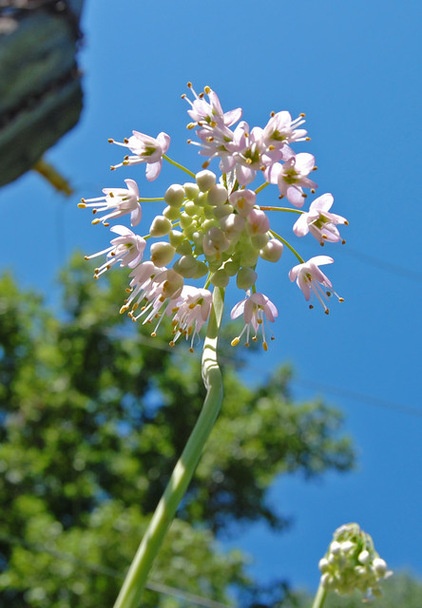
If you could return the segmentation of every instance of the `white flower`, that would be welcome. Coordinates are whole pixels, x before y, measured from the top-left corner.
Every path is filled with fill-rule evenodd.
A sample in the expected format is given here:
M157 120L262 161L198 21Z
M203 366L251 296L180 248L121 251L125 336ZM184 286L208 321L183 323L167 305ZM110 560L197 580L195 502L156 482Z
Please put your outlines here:
M323 245L325 241L336 242L340 241L341 237L336 225L341 224L348 225L348 221L344 217L328 212L334 201L332 194L327 193L322 195L313 201L310 206L309 211L302 214L300 216L293 226L293 232L299 237L305 236L309 232Z
M277 308L264 294L256 292L251 295L248 290L246 298L241 301L234 306L231 312L231 318L234 319L243 314L245 324L239 336L238 336L231 341L232 346L238 345L242 336L246 331L246 345L248 347L251 330L253 330L252 340L256 341L259 333L261 333L263 346L264 350L268 350L268 346L265 335L264 320L274 322L278 314Z
M170 142L170 136L164 132L160 132L156 138L147 135L134 130L129 138L125 138L123 142L118 142L112 139L108 141L127 148L134 154L131 156L127 155L122 162L111 167L112 170L122 166L132 165L142 163L146 163L146 177L148 181L153 181L158 177L162 166L162 158L169 148Z
M334 262L333 258L326 256L314 256L306 262L297 265L290 270L289 277L292 282L295 281L303 293L307 301L309 301L312 293L317 297L323 307L326 314L328 314L329 310L324 301L324 298L329 297L334 293L341 303L344 299L340 297L332 290L332 283L324 273L319 269L318 265L330 264Z
M92 208L95 215L98 211L107 213L104 217L93 219L92 224L102 223L106 226L110 225L107 220L118 218L130 213L132 227L138 225L141 219L142 214L141 207L139 203L139 190L136 182L131 179L124 179L128 189L122 188L104 188L102 191L105 196L88 199L82 199L78 206L81 208Z
M128 228L124 226L118 225L109 229L113 232L118 234L119 236L111 240L110 247L89 256L85 256L86 261L105 254L107 258L105 263L101 266L95 269L93 277L97 278L118 262L122 268L126 266L133 269L141 262L144 250L146 246L146 241L141 237L135 234Z
M192 351L195 338L199 333L202 327L208 319L210 313L212 301L212 295L209 290L192 286L184 286L179 297L170 301L168 308L174 312L173 320L174 338L169 344L173 346L180 336L184 335L188 341L189 337L191 341L190 351Z
M304 187L313 190L317 187L316 183L306 176L315 169L315 159L313 155L308 153L298 153L300 154L290 156L283 164L276 163L270 166L265 172L266 178L270 183L277 184L280 192L280 198L286 197L291 203L298 207L302 206L306 197L303 191Z

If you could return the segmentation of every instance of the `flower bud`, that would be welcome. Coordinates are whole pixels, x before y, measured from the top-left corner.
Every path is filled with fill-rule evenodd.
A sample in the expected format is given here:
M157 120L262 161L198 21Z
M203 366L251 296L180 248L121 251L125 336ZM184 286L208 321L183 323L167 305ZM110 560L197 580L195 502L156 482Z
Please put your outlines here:
M201 192L207 192L216 182L216 175L212 172L208 170L204 170L197 173L195 177L196 178L196 182Z
M176 248L184 241L186 237L183 233L177 230L171 230L169 234L169 238L170 244Z
M239 265L238 261L233 260L229 260L224 264L224 268L229 275L229 276L233 276L237 273L239 269Z
M262 259L271 262L278 262L281 257L283 250L283 244L279 240L275 239L270 239L266 245L261 249L259 253Z
M192 217L187 214L188 213L182 212L182 214L180 216L180 224L183 229L184 230L185 230L191 227L193 222Z
M208 190L207 197L207 201L209 205L215 206L219 206L223 204L227 201L228 194L227 190L223 185L219 184L215 184Z
M163 216L164 216L170 220L174 220L179 219L180 215L180 211L179 207L173 206L168 206L164 208L163 212Z
M324 588L333 590L340 594L351 594L357 589L369 595L378 596L381 592L379 582L391 574L387 569L385 561L380 558L374 548L373 542L370 536L360 529L359 525L351 523L340 527L335 531L333 539L324 558L320 560L319 567L322 574L321 579L321 584Z
M255 234L251 236L251 243L254 248L258 251L262 250L267 244L269 240L269 236L268 233L264 233L266 234Z
M180 242L176 248L176 250L177 254L182 255L191 255L192 253L192 245L189 239L185 238L184 239L184 240Z
M383 559L379 558L375 558L373 561L373 568L376 574L380 577L384 577L386 574L387 569L387 565L385 561Z
M253 208L255 204L256 200L256 195L254 191L248 190L239 190L232 193L229 198L230 202L242 217L247 217L250 212Z
M172 184L167 190L164 195L164 199L169 206L176 207L180 207L185 199L185 190L182 185L176 184Z
M200 261L197 260L195 270L193 275L192 278L196 279L200 278L204 276L208 273L208 266L204 262Z
M230 213L230 214L222 218L219 223L221 228L230 239L241 233L244 227L245 223L245 219L238 214Z
M220 253L227 250L231 244L227 239L222 231L218 228L214 226L215 227L210 228L204 236L202 245L205 255L210 256L218 255Z
M191 217L195 217L198 213L198 206L196 202L191 201L187 201L184 206L184 212Z
M226 271L222 268L220 268L213 274L211 278L211 281L215 286L220 287L225 287L229 284L230 277Z
M158 214L154 219L151 225L150 230L150 235L154 237L160 237L165 235L169 233L171 229L172 225L170 220L164 216Z
M162 293L163 297L166 298L177 297L180 293L182 289L184 284L183 277L172 269L169 269L157 277L157 282L163 282Z
M193 278L195 274L196 270L197 260L191 255L183 255L177 260L173 266L173 269L185 278Z
M252 209L247 217L251 234L264 234L268 231L270 227L269 220L265 212L258 209Z
M225 217L233 213L233 206L228 203L227 203L220 206L214 208L214 217L218 219L224 218Z
M237 275L236 282L237 287L242 290L247 290L255 284L258 275L252 268L242 267L239 271Z
M239 260L241 266L252 267L256 265L258 258L258 250L254 249L251 245L243 247L240 253Z
M198 185L195 183L190 183L188 182L184 184L184 192L187 199L191 201L196 201L197 198L200 192Z
M175 253L175 249L170 243L164 242L159 242L151 244L150 253L150 258L153 263L158 267L162 267L167 265L171 262L173 258Z

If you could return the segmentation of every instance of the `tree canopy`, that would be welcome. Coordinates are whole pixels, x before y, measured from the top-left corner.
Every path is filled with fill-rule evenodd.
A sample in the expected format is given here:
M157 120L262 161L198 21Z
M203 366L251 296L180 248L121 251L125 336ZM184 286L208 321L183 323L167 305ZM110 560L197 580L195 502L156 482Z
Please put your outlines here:
M199 366L199 352L191 354L182 344L173 349L158 338L152 339L148 327L133 323L118 313L125 277L117 272L94 282L89 265L76 257L61 277L63 302L59 310L50 311L40 295L20 288L9 274L0 280L0 505L6 516L0 525L0 593L7 607L89 607L112 605L125 572L133 556L149 515L152 513L200 411L204 395ZM232 349L223 338L220 356L223 363L225 392L223 410L153 572L145 608L172 608L197 605L193 601L163 592L162 584L228 604L236 588L242 596L242 606L274 606L293 601L282 578L266 591L247 575L246 556L238 551L225 552L218 543L236 522L264 521L277 530L290 523L280 509L267 501L267 491L278 475L295 473L314 478L329 470L348 471L355 461L350 439L341 433L341 413L320 400L296 403L289 392L290 368L280 368L252 388L242 380L243 351Z

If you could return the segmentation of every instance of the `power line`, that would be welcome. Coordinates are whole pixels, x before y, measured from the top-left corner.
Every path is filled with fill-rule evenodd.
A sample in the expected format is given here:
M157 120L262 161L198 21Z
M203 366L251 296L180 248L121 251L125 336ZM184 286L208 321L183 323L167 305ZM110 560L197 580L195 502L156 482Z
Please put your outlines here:
M405 277L413 280L422 281L422 273L412 269L402 267L373 256L366 254L354 249L352 249L347 246L341 252L360 260L368 264L400 277Z
M388 409L409 415L418 417L422 417L422 409L394 402L375 396L352 390L302 378L299 376L292 376L289 382L293 384L300 385L304 387L341 397L349 398L369 405ZM152 338L139 334L139 341L150 347L158 350L169 351L174 350L165 342L157 338ZM254 373L261 370L263 378L268 374L268 369L254 364L253 369ZM241 375L246 373L244 369Z
M342 397L350 398L367 404L404 413L413 416L422 417L422 409L393 402L374 396L347 389L324 384L298 377L299 378L293 378L289 381L314 390L320 390L324 392L336 395Z

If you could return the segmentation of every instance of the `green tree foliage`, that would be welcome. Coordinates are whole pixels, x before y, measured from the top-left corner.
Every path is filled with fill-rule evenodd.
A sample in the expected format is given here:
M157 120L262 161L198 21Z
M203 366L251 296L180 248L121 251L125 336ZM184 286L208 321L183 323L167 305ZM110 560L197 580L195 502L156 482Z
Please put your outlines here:
M191 355L182 344L173 349L160 339L150 337L151 327L140 326L117 314L126 277L116 271L98 282L92 280L88 265L76 259L62 276L63 306L59 315L49 311L38 294L21 291L9 275L0 281L0 499L3 516L0 531L0 592L4 606L22 608L111 606L147 521L153 511L175 463L196 420L204 395L199 366L200 350ZM289 393L290 369L280 369L256 387L247 387L241 379L242 351L232 349L222 341L221 355L225 380L224 408L152 576L154 584L165 584L228 603L231 589L237 586L243 594L242 606L276 606L279 599L266 601L245 573L245 557L239 551L223 552L215 539L229 531L231 523L261 520L278 529L288 522L266 499L267 491L277 475L296 472L312 478L327 470L348 471L354 462L350 439L339 435L341 415L320 401L294 403ZM150 591L143 608L172 608L195 605L192 601L175 599L172 595ZM271 587L282 599L287 593L282 582Z

